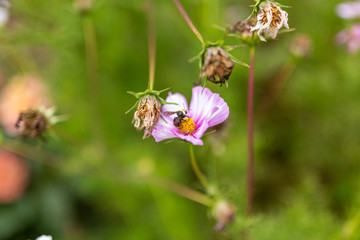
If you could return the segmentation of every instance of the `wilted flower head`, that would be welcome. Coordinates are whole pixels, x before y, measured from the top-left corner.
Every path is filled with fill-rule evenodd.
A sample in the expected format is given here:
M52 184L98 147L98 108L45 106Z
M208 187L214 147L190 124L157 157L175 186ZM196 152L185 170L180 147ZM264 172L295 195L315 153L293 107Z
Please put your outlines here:
M15 136L21 133L16 129L15 124L18 119L20 112L25 111L29 109L36 109L42 106L47 106L52 105L48 97L48 90L42 79L33 75L20 75L22 76L17 76L11 79L7 85L3 89L0 96L0 122L4 129L8 135Z
M10 203L16 200L21 197L27 185L29 173L28 167L23 159L12 153L0 149L0 203Z
M339 4L336 7L336 13L337 13L339 17L347 19L360 18L360 1L355 1L357 2L347 2Z
M260 4L260 9L257 15L257 21L256 26L251 28L251 32L257 30L257 34L262 41L266 41L264 35L271 38L275 39L280 28L283 26L286 28L289 28L288 23L288 16L287 12L283 10L275 3L271 1L265 1Z
M146 95L141 98L140 99L138 105L137 110L134 114L133 122L135 127L138 129L136 130L141 130L145 128L143 139L150 137L155 125L158 121L161 115L161 104L157 97L153 95Z
M298 34L297 34L292 42L290 46L290 52L293 56L301 58L305 57L309 54L312 43L312 42L309 36L308 35Z
M8 10L10 6L9 2L6 0L0 0L0 27L4 26L8 21L9 17L9 13Z
M216 231L220 231L224 229L225 228L227 224L231 223L234 219L236 210L236 207L225 200L220 200L214 205L212 213L217 222L214 228Z
M204 57L204 62L202 70L200 74L200 78L202 79L205 77L211 82L216 84L220 83L221 85L226 82L229 78L232 72L232 68L234 67L234 62L230 58L227 52L221 47L217 46L218 47L211 47L207 48Z
M348 29L344 30L337 34L336 39L336 43L339 44L345 44L347 47L348 52L349 52L353 54L357 53L360 47L360 24L354 24L353 26Z
M201 138L205 132L210 127L221 123L227 119L229 115L229 108L225 101L218 95L220 94L213 93L207 88L203 88L199 86L192 89L192 99L189 108L185 97L178 93L173 94L169 93L166 102L177 103L177 105L164 105L162 109L164 119L161 118L157 124L156 124L152 134L156 142L172 138L179 138L190 142L195 145L203 145ZM178 119L179 115L175 114L180 111L185 111L186 115ZM175 113L169 115L164 113ZM177 122L179 125L175 126Z
M46 131L53 125L61 121L63 121L67 118L64 116L56 116L54 115L56 108L54 107L49 108L41 107L38 109L29 109L20 113L19 117L15 125L16 128L20 129L21 133L24 138L34 138L39 137L44 140L43 133Z

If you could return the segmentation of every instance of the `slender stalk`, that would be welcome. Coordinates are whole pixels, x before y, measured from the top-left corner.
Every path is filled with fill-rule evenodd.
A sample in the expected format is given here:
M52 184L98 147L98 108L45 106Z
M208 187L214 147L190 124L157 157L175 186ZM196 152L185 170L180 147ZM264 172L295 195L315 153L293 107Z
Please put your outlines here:
M153 2L153 0L149 0L148 2L147 9L148 15L147 13L148 25L148 38L149 58L149 79L148 88L152 90L154 86L155 70L156 48L156 38L155 31L156 33L155 22L155 10Z
M253 205L254 183L254 116L253 118L254 112L254 67L255 51L255 47L250 47L250 67L249 71L248 90L248 101L247 114L248 120L247 118L248 126L248 157L247 180L247 202L246 211L247 215L251 215Z
M149 182L154 185L160 187L164 189L172 192L178 195L183 197L201 204L206 206L210 206L214 203L213 202L210 198L203 194L187 187L178 183L165 179L158 178L154 178L149 180Z
M191 164L194 172L198 179L206 190L208 187L208 182L206 178L202 172L201 171L196 161L195 154L194 155L193 145L191 144L189 144L189 148Z
M95 30L92 18L92 16L87 13L82 15L83 19L84 38L85 42L86 52L86 58L87 76L89 91L89 105L91 117L91 129L94 136L98 141L100 147L104 147L104 138L102 134L101 126L99 117L100 115L98 108L99 108L99 100L98 91L99 87L98 76L98 63L97 44Z
M173 0L178 9L185 20L186 22L192 30L196 36L200 41L203 45L204 44L204 40L203 38L194 25L184 9L179 0Z

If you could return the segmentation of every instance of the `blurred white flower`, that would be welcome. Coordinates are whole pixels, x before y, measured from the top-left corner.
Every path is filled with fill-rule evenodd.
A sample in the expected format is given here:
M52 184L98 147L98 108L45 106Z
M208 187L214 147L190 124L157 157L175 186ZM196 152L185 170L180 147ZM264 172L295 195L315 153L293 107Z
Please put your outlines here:
M9 2L5 0L0 0L0 27L4 26L7 22L9 18L9 14L8 9L10 6Z
M43 235L41 236L36 239L37 240L52 240L52 236L47 235Z
M360 18L360 1L355 1L357 2L345 2L337 5L336 8L336 12L339 17L346 19Z

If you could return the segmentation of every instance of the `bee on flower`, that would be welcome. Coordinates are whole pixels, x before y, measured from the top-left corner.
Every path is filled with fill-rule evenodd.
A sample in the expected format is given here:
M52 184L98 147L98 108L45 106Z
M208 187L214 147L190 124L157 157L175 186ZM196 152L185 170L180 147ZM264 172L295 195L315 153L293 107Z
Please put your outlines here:
M257 21L256 26L251 28L251 31L257 31L258 36L261 40L266 42L265 37L269 37L275 39L278 33L279 29L283 27L289 29L288 22L288 13L280 8L277 3L270 1L265 1L260 3L258 12L257 17Z
M195 145L203 145L201 138L208 128L219 124L225 121L229 115L229 108L226 102L216 93L212 93L209 89L199 86L192 89L192 99L189 108L186 98L182 95L178 93L170 93L165 101L178 104L174 105L167 104L162 107L162 113L171 112L184 112L181 114L181 122L177 125L175 120L179 115L171 115L163 114L163 118L160 118L153 131L152 135L157 143L158 142L166 139L179 138L189 142Z

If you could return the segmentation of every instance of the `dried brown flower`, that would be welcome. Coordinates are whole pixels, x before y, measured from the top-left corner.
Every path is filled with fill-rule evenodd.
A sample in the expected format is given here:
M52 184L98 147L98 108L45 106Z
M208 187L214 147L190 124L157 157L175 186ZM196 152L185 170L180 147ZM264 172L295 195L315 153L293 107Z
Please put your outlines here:
M134 114L133 122L135 127L138 129L136 130L141 130L145 128L143 139L149 138L150 137L155 125L158 121L161 115L161 104L157 97L153 95L145 95L144 97L140 98L137 111ZM142 123L141 125L141 121L142 119Z
M229 78L232 72L233 66L234 68L234 63L230 58L227 53L223 48L219 47L209 47L206 51L204 59L204 63L203 68L200 74L200 78L202 79L206 76L209 81L214 83L216 84L220 83L221 85L226 82Z
M15 125L16 127L21 129L21 133L24 138L34 138L39 137L43 140L43 133L48 129L49 125L48 120L45 115L38 110L29 109L29 110L20 113L17 123Z

